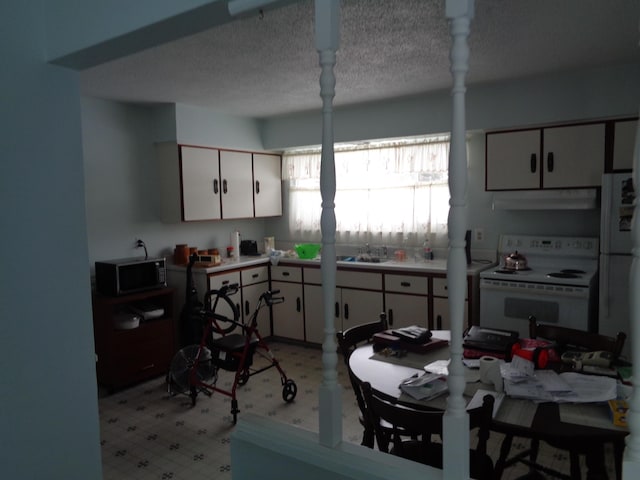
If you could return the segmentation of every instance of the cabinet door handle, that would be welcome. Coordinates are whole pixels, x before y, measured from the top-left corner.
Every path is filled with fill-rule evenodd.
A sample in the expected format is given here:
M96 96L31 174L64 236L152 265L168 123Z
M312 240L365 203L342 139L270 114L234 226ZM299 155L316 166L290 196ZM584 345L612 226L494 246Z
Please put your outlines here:
M296 307L298 312L301 312L301 301L300 297L297 297L296 300Z
M222 285L227 285L229 284L229 280L224 280L223 282L222 280Z
M389 326L393 326L394 320L393 313L393 309L389 309L388 316L388 324Z
M219 192L219 183L218 179L214 179L213 182L213 190L215 194L218 194Z
M291 276L289 275L291 274L287 271L283 271L285 272L282 272L282 276L285 277Z
M223 193L226 194L227 194L228 190L227 180L225 179L224 178L222 183L223 185Z
M152 363L152 364L147 365L141 368L142 371L151 369L155 367L155 364Z
M260 183L259 181L255 181L255 193L258 194L260 193Z
M347 321L349 318L349 309L348 304L345 304L344 307L344 317Z
M335 316L337 319L340 315L339 304L337 301L335 304Z
M530 159L530 167L531 173L535 173L537 169L537 157L535 153L532 153Z
M553 172L554 168L554 156L553 152L549 152L547 156L547 168L548 172Z
M411 285L411 283L406 281L402 281L401 284L401 286L406 287L410 287Z
M250 308L249 301L245 301L245 315L249 315L250 311Z
M254 279L259 277L259 274L256 273L252 275L252 279L253 277Z

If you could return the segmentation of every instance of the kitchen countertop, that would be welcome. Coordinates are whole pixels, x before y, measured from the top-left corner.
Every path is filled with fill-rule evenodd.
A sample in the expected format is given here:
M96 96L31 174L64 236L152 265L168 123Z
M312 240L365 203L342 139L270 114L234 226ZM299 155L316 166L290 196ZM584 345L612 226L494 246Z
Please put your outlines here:
M422 262L416 262L412 260L401 262L394 260L390 260L378 263L368 262L336 261L337 266L341 268L347 267L360 270L370 270L401 273L408 272L418 272L442 274L447 274L447 260L443 258ZM226 260L219 266L203 268L194 267L193 272L218 273L239 268L268 264L270 260L267 255L259 256L242 256L237 260ZM277 265L306 266L320 266L320 257L310 260L291 257L281 257ZM472 261L467 270L467 275L475 275L497 263L489 261ZM166 269L184 271L185 265L168 264Z
M265 264L269 264L269 257L265 255L261 255L259 256L242 256L237 260L233 260L223 259L222 264L214 267L193 267L193 272L217 273L229 270ZM167 269L175 271L184 271L187 266L185 265L178 265L167 262Z

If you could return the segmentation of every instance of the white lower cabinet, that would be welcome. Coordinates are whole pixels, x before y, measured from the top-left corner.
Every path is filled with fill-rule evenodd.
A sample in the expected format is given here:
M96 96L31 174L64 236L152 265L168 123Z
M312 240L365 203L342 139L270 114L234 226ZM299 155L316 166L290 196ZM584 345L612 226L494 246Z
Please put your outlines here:
M271 285L272 291L280 290L279 296L284 297L283 303L273 305L272 309L273 319L273 335L275 336L304 341L304 321L302 275L300 267L278 266L271 266Z
M360 324L376 321L383 311L382 294L378 292L336 288L335 303L332 313L335 331L341 331ZM305 284L304 290L305 296L305 321L306 341L314 343L324 343L324 313L322 291L322 287L318 285L311 285Z
M224 286L228 286L234 284L241 285L240 273L239 271L227 272L229 273L211 274L208 277L208 290L218 290ZM227 316L229 318L233 318L233 313L227 302L219 302L215 309L216 313ZM234 304L240 314L240 319L242 319L241 310L241 295L240 290L233 295L229 296L230 299ZM211 298L212 303L215 299L215 295L214 294ZM203 295L207 292L205 292L199 295ZM222 324L221 327L225 328Z
M415 296L392 293L385 293L387 320L389 328L398 328L415 325L428 328L428 296Z
M446 330L450 330L451 323L450 318L450 313L448 297L448 287L446 278L434 277L433 280L433 323L432 328L437 330L441 329ZM466 329L469 324L468 291L468 285L467 285L464 308L463 327Z
M422 276L401 275L391 274L385 274L385 306L389 328L397 328L414 325L421 326L427 328L428 324L429 311L428 306L428 276Z
M337 306L340 314L339 318L341 321L341 329L346 330L351 327L361 324L377 321L384 310L382 292L358 290L342 288L336 294Z
M302 285L300 284L277 282L272 282L272 286L273 290L280 290L279 296L284 296L285 302L272 306L273 316L273 334L276 336L304 341L304 325L302 291Z
M324 317L323 294L322 286L316 285L304 284L305 322L305 341L320 344L324 342ZM341 330L342 326L341 318L335 314L335 309L332 309L332 317L334 321L334 329L337 331ZM336 301L340 297L336 293Z
M345 330L356 325L376 321L384 310L382 288L382 274L358 271L338 270L336 276L336 284L335 303L333 313L335 331ZM306 341L321 344L324 340L324 324L321 269L304 269L305 295L305 319Z
M260 297L265 291L269 290L269 283L268 266L261 266L241 271L242 287L242 317L245 323L249 322L258 304ZM270 310L267 306L258 311L257 326L261 336L266 337L271 335L270 320Z

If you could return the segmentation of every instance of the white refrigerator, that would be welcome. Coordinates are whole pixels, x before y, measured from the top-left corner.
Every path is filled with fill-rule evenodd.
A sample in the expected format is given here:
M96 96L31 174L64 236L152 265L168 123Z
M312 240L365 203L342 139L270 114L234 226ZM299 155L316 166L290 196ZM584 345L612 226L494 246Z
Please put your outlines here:
M599 332L614 337L620 330L627 334L623 356L631 357L629 294L630 270L632 260L631 251L632 241L630 228L633 212L634 191L631 173L615 173L603 175L601 202L600 255L599 274Z

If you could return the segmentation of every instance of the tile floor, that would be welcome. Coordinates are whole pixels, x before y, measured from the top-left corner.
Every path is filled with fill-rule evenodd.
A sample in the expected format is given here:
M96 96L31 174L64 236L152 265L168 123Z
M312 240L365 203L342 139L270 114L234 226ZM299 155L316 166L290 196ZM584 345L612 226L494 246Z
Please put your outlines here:
M168 396L163 376L99 399L103 472L104 480L138 479L145 480L157 479L228 480L232 478L229 452L230 436L233 428L229 397L218 393L210 397L199 395L195 407L191 407L191 400L185 395ZM282 398L282 388L279 375L275 368L264 371L250 378L247 384L239 388L237 395L240 410L239 417L248 412L276 418L280 421L318 432L318 390L321 380L321 353L319 349L283 343L271 343L271 349L289 377L295 380L298 390L294 403L285 403ZM339 380L343 388L343 437L346 442L360 443L362 431L358 421L358 410L343 364L339 361ZM539 460L545 464L568 473L568 455L542 445ZM233 380L232 372L220 371L217 385L221 388L229 389ZM508 480L523 475L526 471L525 466L519 465L508 469L502 477ZM499 434L492 434L490 454L496 459L501 439ZM515 440L512 450L525 448L526 444ZM262 360L256 355L254 366L258 366Z

